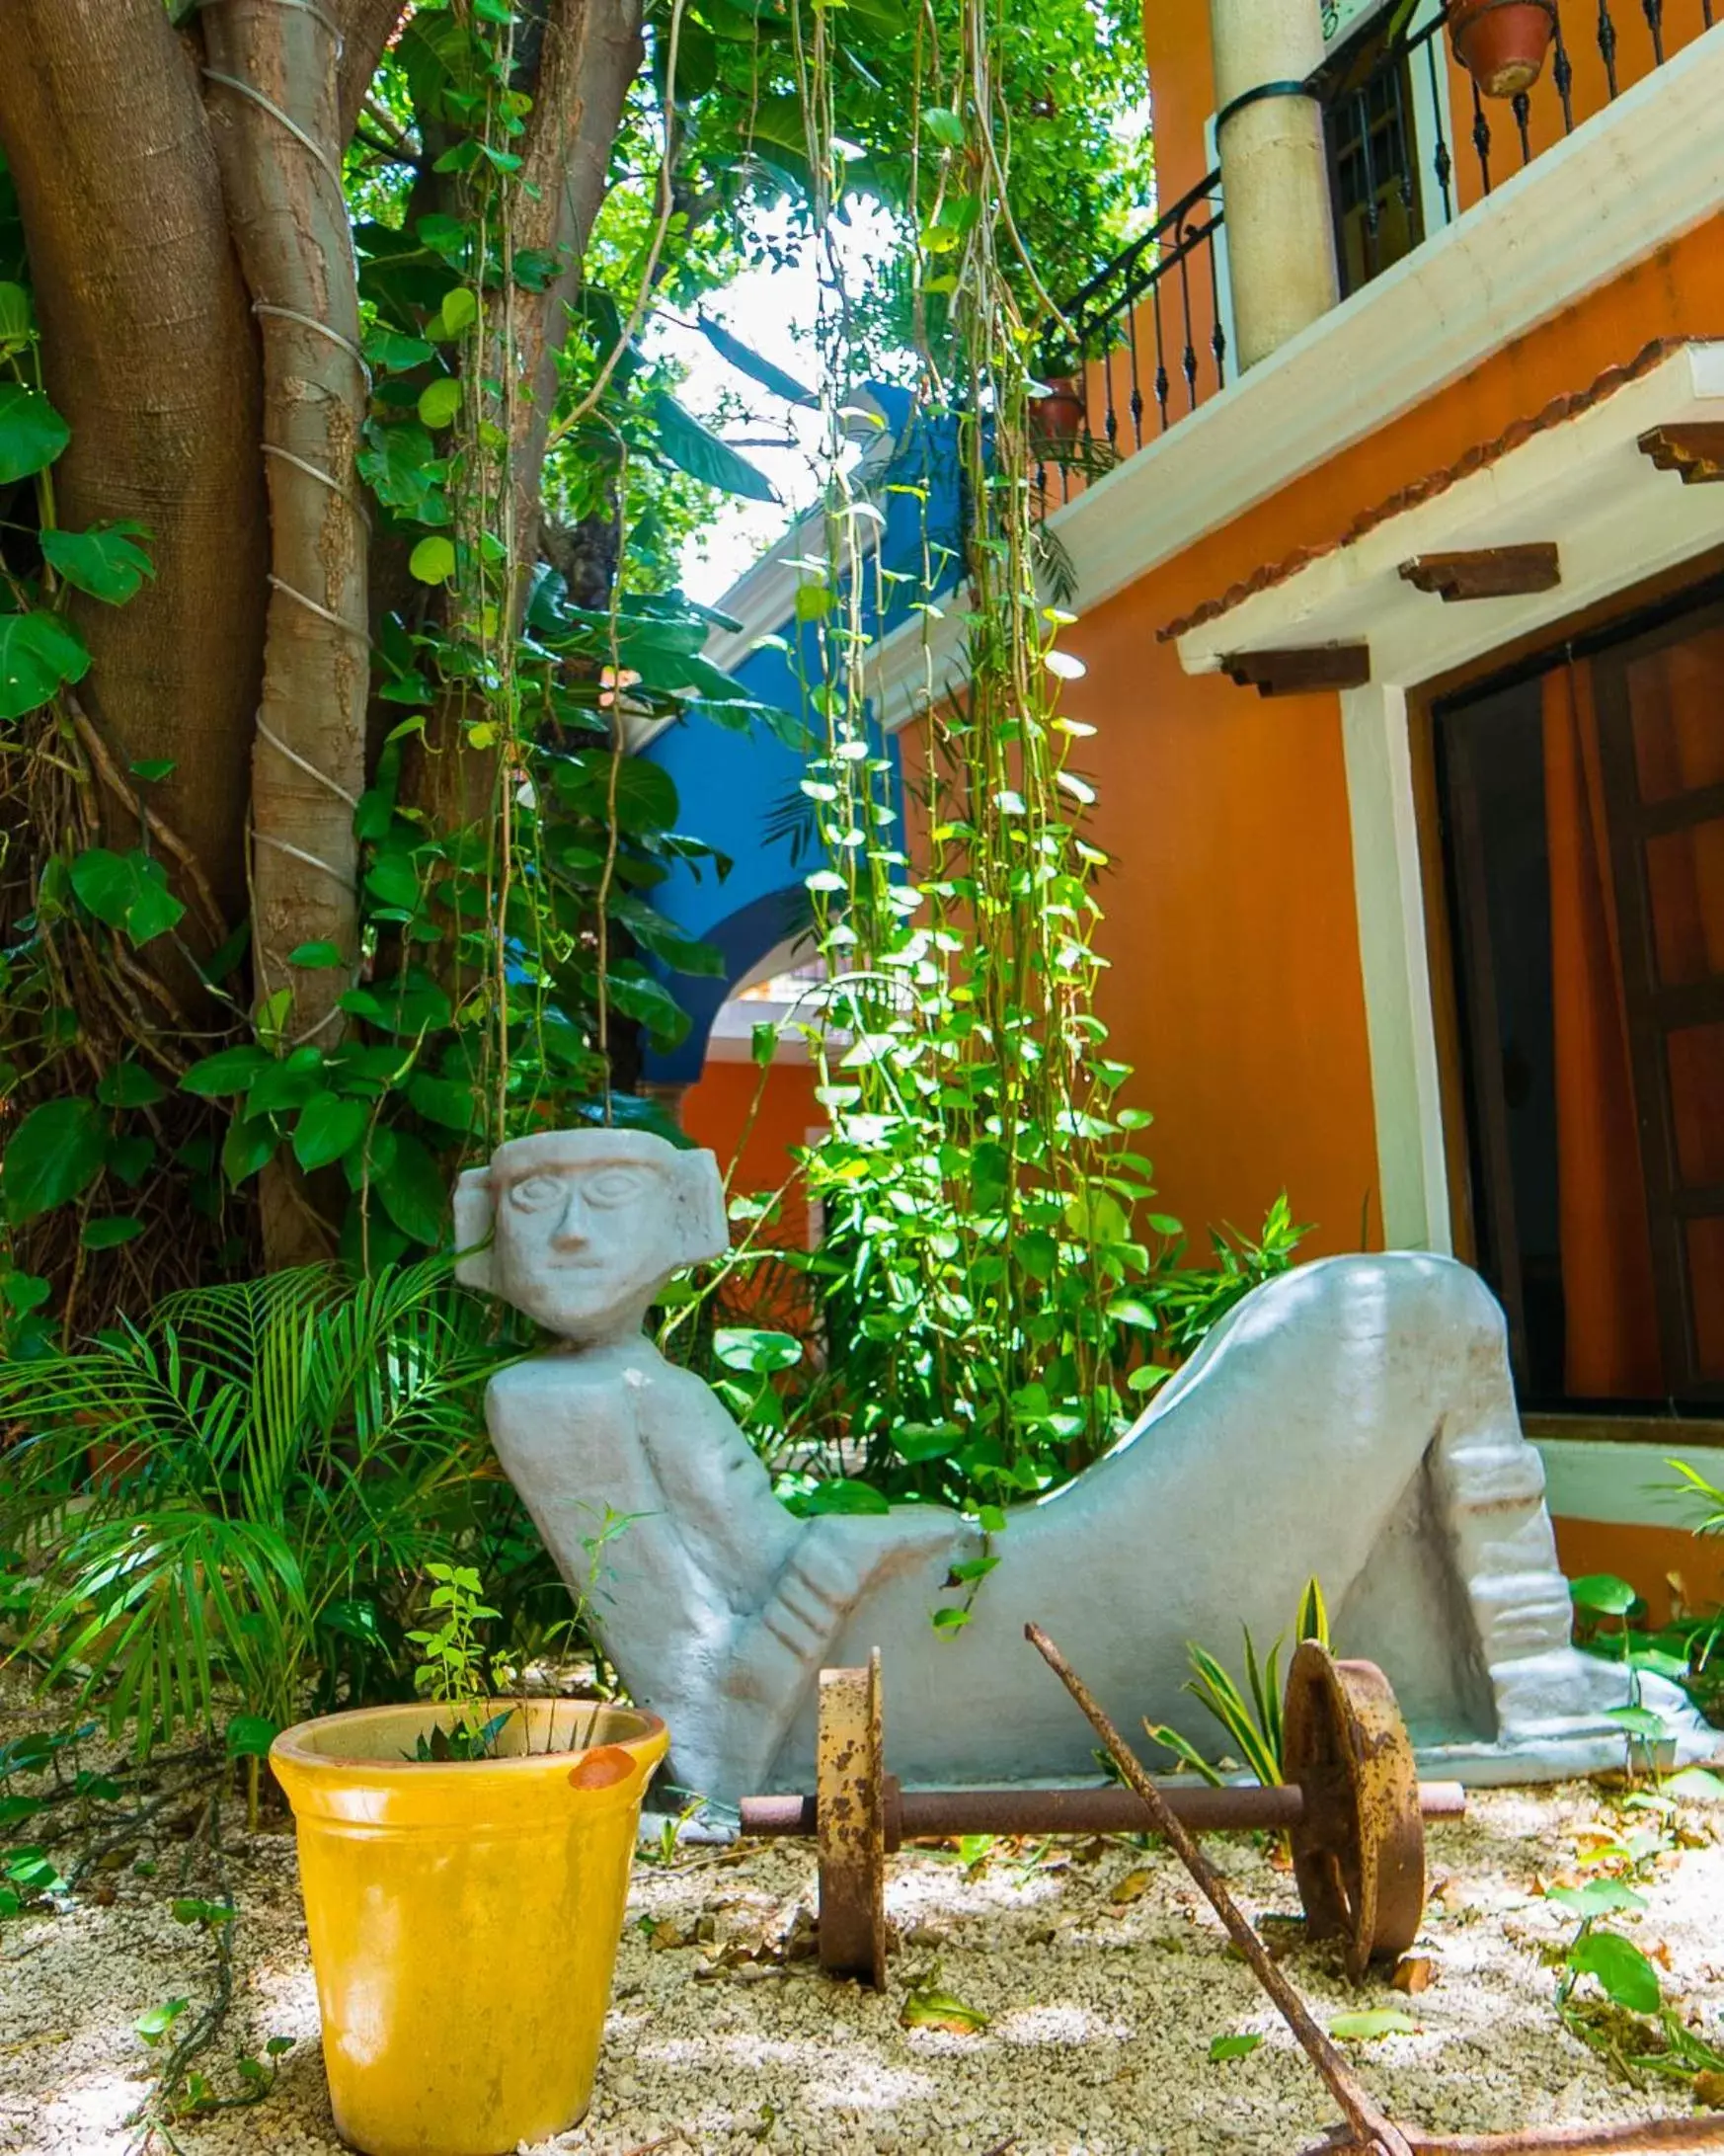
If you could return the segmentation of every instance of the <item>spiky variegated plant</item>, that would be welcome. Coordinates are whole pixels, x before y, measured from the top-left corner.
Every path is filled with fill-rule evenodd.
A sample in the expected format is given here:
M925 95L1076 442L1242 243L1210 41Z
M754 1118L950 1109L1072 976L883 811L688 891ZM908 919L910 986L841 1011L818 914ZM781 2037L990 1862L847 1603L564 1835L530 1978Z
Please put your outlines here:
M333 1266L289 1270L266 1279L188 1290L74 1352L0 1365L0 1420L19 1433L0 1462L0 1530L44 1571L23 1641L50 1684L74 1680L83 1700L100 1699L115 1729L133 1717L140 1750L185 1727L214 1729L219 1709L285 1721L300 1708L337 1636L371 1629L413 1597L428 1564L469 1551L486 1531L490 1482L479 1398L486 1379L508 1356L481 1306L454 1287L448 1258L352 1279Z
M1286 1635L1279 1636L1264 1658L1259 1658L1249 1628L1242 1628L1246 1673L1243 1687L1205 1647L1189 1641L1187 1651L1195 1675L1182 1689L1198 1700L1223 1728L1249 1772L1263 1786L1279 1785L1285 1779L1283 1702L1279 1682L1279 1661ZM1224 1777L1178 1729L1144 1722L1149 1737L1175 1753L1180 1762L1214 1786L1221 1786ZM1295 1640L1315 1639L1326 1647L1329 1643L1329 1618L1319 1582L1313 1576L1301 1596L1294 1627Z

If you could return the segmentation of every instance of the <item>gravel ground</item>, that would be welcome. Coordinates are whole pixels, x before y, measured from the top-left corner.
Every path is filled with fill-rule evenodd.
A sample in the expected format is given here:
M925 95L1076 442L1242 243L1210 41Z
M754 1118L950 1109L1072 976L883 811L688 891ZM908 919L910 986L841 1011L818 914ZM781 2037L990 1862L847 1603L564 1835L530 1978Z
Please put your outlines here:
M912 1851L896 1860L889 1908L900 1939L888 1997L825 1981L797 1951L815 1883L811 1852L797 1845L688 1854L680 1864L638 1866L595 2101L588 2122L552 2145L588 2156L759 2150L839 2156L917 2151L932 2156L1293 2156L1334 2121L1333 2108L1184 1875L1167 1855L1111 1843L1045 1850L1001 1844L969 1870L953 1852ZM1357 2047L1361 2071L1391 2113L1436 2129L1480 2130L1688 2109L1683 2092L1628 2088L1556 2021L1544 1954L1573 1928L1533 1887L1575 1876L1596 1840L1645 1823L1606 1790L1478 1795L1467 1820L1431 1829L1432 1903L1416 1956L1430 1964L1430 1986L1411 1998L1379 1982L1352 1993L1326 1951L1292 1941L1286 1964L1323 2020L1367 2006L1401 2005L1418 2030ZM166 1997L207 1998L215 1958L208 1937L171 1919L177 1863L172 1843L151 1877L122 1864L53 1911L19 1916L0 1930L0 2150L115 2156L138 2140L125 2121L147 2092L150 2062L132 2023ZM173 2140L189 2156L334 2151L289 1833L237 1834L228 1826L228 1877L241 1908L234 1938L234 2009L207 2071L231 2089L233 2051L292 2037L273 2094L259 2107L176 2125ZM1651 1864L1647 1913L1616 1920L1664 1966L1666 1991L1716 2042L1724 2043L1724 1806L1685 1805L1680 1848ZM1211 1844L1249 1912L1297 1912L1292 1877L1246 1839ZM975 2035L901 2024L907 1990L920 1977L989 2017ZM1250 2031L1265 2039L1250 2055L1211 2064L1212 2037Z

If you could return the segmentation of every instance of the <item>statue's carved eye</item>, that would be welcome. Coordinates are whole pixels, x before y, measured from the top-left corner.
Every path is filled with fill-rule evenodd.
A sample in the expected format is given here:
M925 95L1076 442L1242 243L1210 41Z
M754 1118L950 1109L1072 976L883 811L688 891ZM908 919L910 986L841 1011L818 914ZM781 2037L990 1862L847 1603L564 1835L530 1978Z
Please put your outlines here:
M512 1185L509 1194L509 1204L518 1211L535 1212L549 1209L562 1203L566 1196L566 1179L559 1174L541 1173L526 1177Z
M627 1204L641 1194L647 1180L647 1171L631 1166L614 1166L598 1170L584 1180L582 1188L584 1198L594 1207L609 1209Z

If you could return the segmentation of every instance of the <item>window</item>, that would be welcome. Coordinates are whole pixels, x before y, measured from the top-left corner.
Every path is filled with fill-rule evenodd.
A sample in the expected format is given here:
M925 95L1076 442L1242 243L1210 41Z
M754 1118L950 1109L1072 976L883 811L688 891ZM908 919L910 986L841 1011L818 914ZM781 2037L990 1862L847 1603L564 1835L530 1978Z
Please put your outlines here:
M1419 194L1411 77L1404 50L1391 46L1385 25L1380 20L1344 44L1330 58L1323 72L1323 106L1343 295L1357 290L1415 248L1425 235Z

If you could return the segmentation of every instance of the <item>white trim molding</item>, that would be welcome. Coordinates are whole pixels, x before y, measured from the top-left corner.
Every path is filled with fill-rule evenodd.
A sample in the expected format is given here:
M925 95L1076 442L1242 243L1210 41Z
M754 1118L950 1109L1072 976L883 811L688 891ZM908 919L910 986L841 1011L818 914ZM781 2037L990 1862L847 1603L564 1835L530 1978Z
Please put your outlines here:
M1376 1138L1379 1203L1384 1246L1453 1253L1452 1225L1405 693L1394 685L1371 685L1342 696L1343 741L1353 841L1355 887Z
M1545 1467L1547 1508L1552 1517L1611 1524L1693 1530L1703 1510L1695 1495L1684 1492L1667 1461L1683 1459L1715 1485L1724 1488L1724 1450L1683 1443L1681 1421L1672 1420L1669 1447L1590 1439L1534 1438Z

